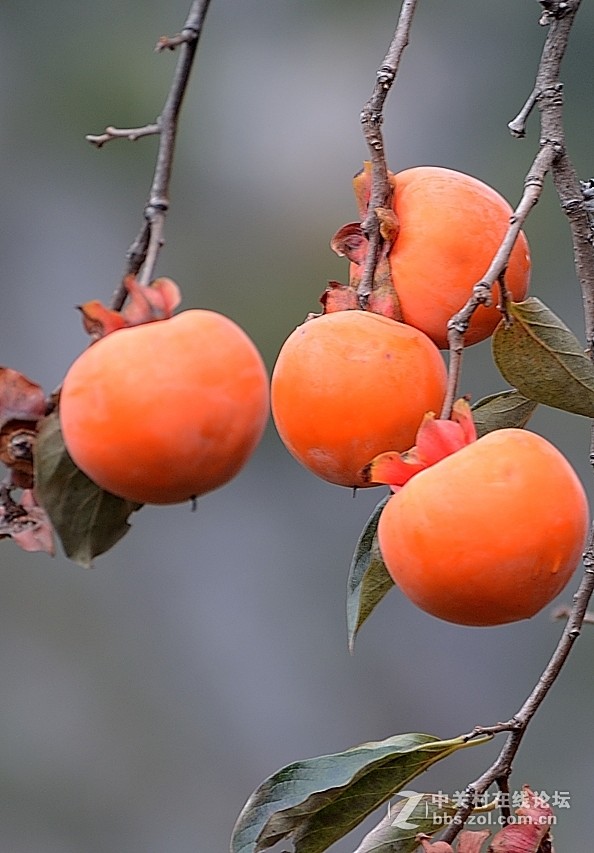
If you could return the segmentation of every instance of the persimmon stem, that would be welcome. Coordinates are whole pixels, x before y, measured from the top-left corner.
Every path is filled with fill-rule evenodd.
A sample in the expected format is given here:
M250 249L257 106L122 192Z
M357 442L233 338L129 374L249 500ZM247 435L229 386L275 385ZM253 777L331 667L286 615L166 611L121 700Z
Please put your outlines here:
M157 43L156 50L179 48L179 56L172 83L161 112L155 122L139 128L120 129L109 126L103 134L96 136L90 135L85 138L98 147L115 138L137 139L143 136L154 135L160 137L155 168L147 202L144 211L144 221L140 230L127 252L126 266L121 283L112 296L111 307L115 310L121 310L127 295L123 282L128 275L136 275L141 284L149 284L153 277L160 250L164 242L164 225L169 206L169 189L180 110L186 90L210 0L193 0L183 30L173 37L161 37Z
M388 178L388 173L381 127L383 120L383 110L386 98L395 80L403 52L409 41L410 29L418 0L403 0L398 21L393 38L387 53L376 74L376 80L371 97L364 106L360 116L364 137L370 154L372 184L367 214L362 224L362 228L369 242L364 270L357 290L360 307L365 308L373 288L374 275L380 254L383 241L380 231L380 223L376 212L377 208L389 207L391 190Z

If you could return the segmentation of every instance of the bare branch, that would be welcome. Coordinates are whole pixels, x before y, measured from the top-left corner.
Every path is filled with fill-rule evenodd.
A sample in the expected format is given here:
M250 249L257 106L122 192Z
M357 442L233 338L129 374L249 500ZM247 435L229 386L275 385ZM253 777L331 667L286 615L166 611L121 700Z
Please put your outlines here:
M152 135L158 135L160 132L160 127L158 122L152 124L148 124L142 127L134 128L117 128L109 125L102 134L98 135L89 134L84 137L87 141L99 148L113 139L124 138L130 141L135 141L142 137Z
M551 614L552 619L557 620L567 620L571 613L571 608L567 605L560 605ZM583 624L594 625L594 611L588 610L585 614L582 623Z
M160 52L166 49L171 50L175 50L179 45L192 42L198 35L197 31L193 29L185 28L182 32L171 37L165 36L160 37L155 46L155 52Z
M450 355L447 389L440 418L449 418L456 398L464 348L464 336L468 328L472 317L479 305L490 304L493 285L498 281L503 282L502 295L505 288L505 272L516 240L531 210L537 203L541 196L546 175L551 169L558 150L552 143L544 142L535 158L525 179L523 193L519 203L510 218L510 223L500 246L483 278L474 285L472 295L462 309L448 321L448 336ZM507 312L503 297L500 306L503 313Z
M536 103L537 91L533 90L526 102L516 117L508 123L508 127L512 135L518 138L523 138L525 135L527 121Z
M160 37L155 50L180 48L179 55L170 89L161 113L155 122L142 127L123 129L108 126L103 134L86 136L87 140L98 147L115 138L126 138L132 140L149 135L159 135L159 144L155 169L145 209L142 227L127 251L127 260L121 283L112 296L111 307L118 311L123 305L127 295L123 282L128 275L138 276L139 283L147 285L152 280L159 253L164 241L164 225L169 206L169 189L180 110L187 86L210 0L193 0L184 27L180 33L172 37Z
M385 101L396 77L402 54L409 41L409 34L418 0L403 0L397 26L387 54L376 74L376 81L371 97L361 111L361 120L364 136L369 150L372 169L372 184L367 216L362 224L363 231L368 238L369 244L364 271L358 289L358 296L361 307L365 308L372 290L374 275L382 245L382 239L376 209L390 207L390 188L381 127L383 120L383 109Z
M561 2L546 0L546 23L552 22L543 50L538 71L534 97L541 114L541 148L531 171L534 175L533 186L539 195L543 176L550 169L562 206L568 217L572 233L575 263L582 290L588 340L592 357L594 321L594 252L587 200L565 148L562 109L562 89L558 75L580 0ZM594 589L594 526L591 531L584 558L585 570L571 607L567 613L567 622L562 635L550 659L533 689L510 723L497 725L489 728L478 727L470 734L510 732L497 758L487 770L466 788L463 806L441 838L449 843L455 838L469 815L476 795L484 793L491 784L507 780L525 731L556 680L569 655L585 621L592 618L587 609ZM531 205L526 190L519 207ZM594 458L594 430L591 457ZM499 254L503 261L503 244ZM495 258L491 270L497 265Z

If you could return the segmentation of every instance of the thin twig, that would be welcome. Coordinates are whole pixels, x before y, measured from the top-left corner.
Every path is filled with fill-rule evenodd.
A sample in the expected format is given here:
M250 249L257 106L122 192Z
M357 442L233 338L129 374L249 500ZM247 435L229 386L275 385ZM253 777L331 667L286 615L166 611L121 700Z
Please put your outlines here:
M592 243L587 208L575 171L566 154L563 126L561 87L558 81L560 65L566 49L570 31L581 0L567 0L555 16L545 42L537 76L536 101L541 113L541 137L543 141L539 154L548 149L554 153L550 166L561 204L568 217L572 235L576 268L582 289L588 339L591 357L594 325L594 247ZM444 841L452 842L470 814L475 797L486 791L491 784L509 778L513 763L526 729L555 682L570 653L588 614L588 605L594 590L594 529L593 525L584 557L585 570L573 601L563 633L540 678L521 707L510 722L485 729L478 726L470 736L484 732L509 731L508 738L495 761L485 772L466 788L463 805L442 837ZM591 457L594 458L594 432L593 428Z
M411 25L418 0L403 0L399 18L391 44L382 64L376 74L376 81L371 97L362 109L361 120L364 137L370 153L372 183L368 211L362 226L363 230L369 241L369 245L363 274L358 287L358 297L361 308L365 308L373 288L374 275L382 245L382 239L376 209L390 207L390 188L381 127L383 120L383 108L388 94L395 80L403 52L408 43Z
M445 419L450 418L453 404L456 398L464 350L464 336L479 305L490 304L493 285L504 278L506 269L517 238L530 212L537 203L541 196L546 175L551 169L557 152L556 147L545 140L536 156L525 179L523 193L519 203L510 218L510 223L502 241L488 269L482 279L474 285L472 295L462 309L448 321L448 338L450 354L447 389L440 417ZM505 312L505 301L502 297L500 308Z
M537 92L535 88L528 98L526 102L516 117L508 123L508 127L512 135L518 138L524 138L526 131L526 127L527 121L536 104Z
M463 805L458 811L453 822L442 836L442 840L450 842L455 838L470 814L476 797L486 792L491 785L501 779L507 779L511 773L513 761L528 726L556 680L576 640L580 635L590 598L594 589L594 528L593 526L584 558L585 571L575 596L568 620L557 646L534 688L510 722L489 727L477 727L469 734L469 739L486 734L495 734L507 730L509 734L503 747L493 764L466 788L462 799Z
M144 221L140 230L127 252L127 261L121 284L114 293L111 302L112 309L119 310L125 302L126 294L123 282L128 275L137 275L141 284L149 284L153 277L159 253L164 241L164 224L169 205L169 189L178 124L179 115L210 0L193 0L182 32L172 38L162 37L157 44L156 50L179 48L179 57L175 69L173 81L162 110L156 121L141 128L123 129L108 127L103 135L86 137L91 142L99 147L110 139L123 137L134 139L151 134L159 135L159 145L153 178L144 212Z
M510 225L501 245L484 277L474 286L472 295L466 304L448 323L448 336L450 355L447 390L441 414L441 418L449 418L456 395L463 357L464 337L474 313L480 304L489 304L493 285L503 274L522 224L542 193L544 178L550 170L564 209L569 217L573 219L572 230L576 268L580 280L586 312L587 338L589 350L594 348L594 289L589 283L594 281L594 256L592 251L590 222L580 182L566 154L562 115L562 85L559 81L560 66L566 50L570 31L581 0L559 3L554 0L547 12L547 21L552 21L543 49L534 87L522 110L508 126L514 135L521 136L525 133L525 121L536 104L541 114L541 146L526 179L524 193L510 220Z
M571 613L571 607L567 605L560 605L559 607L555 608L551 614L551 618L554 620L567 620ZM587 610L584 616L582 623L584 625L594 625L594 611Z
M135 141L145 136L160 134L160 127L158 122L135 128L117 128L109 125L102 134L98 135L88 134L84 139L99 148L108 142L119 138L123 138L131 141Z

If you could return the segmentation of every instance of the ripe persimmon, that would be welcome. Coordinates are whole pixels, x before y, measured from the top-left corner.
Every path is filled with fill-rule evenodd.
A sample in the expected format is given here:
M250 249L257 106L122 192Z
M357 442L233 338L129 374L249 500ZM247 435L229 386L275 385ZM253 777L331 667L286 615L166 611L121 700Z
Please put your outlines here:
M475 441L467 435L449 436L445 459L431 453L431 444L443 421L424 422L416 449L398 460L397 455L385 454L372 462L366 473L373 481L389 479L403 484L388 501L379 518L378 539L383 560L395 584L421 609L444 620L462 625L491 626L529 618L546 606L566 586L579 562L588 530L589 507L582 483L565 457L547 439L529 431L511 428L494 431Z
M60 398L60 419L65 445L77 466L103 489L133 501L160 504L179 502L204 494L228 482L238 473L260 440L268 417L268 378L261 356L249 336L232 320L215 312L204 310L187 310L173 317L112 332L89 347L74 361L64 380Z
M411 446L421 420L427 409L440 410L445 393L446 369L441 354L432 342L418 330L377 314L356 310L346 310L319 316L304 323L291 334L281 349L273 371L271 383L271 401L273 417L279 434L286 447L297 460L316 475L334 484L352 487L365 485L359 474L362 465L377 453L393 447L403 450Z
M463 307L472 294L473 287L484 276L508 228L512 209L506 200L495 190L480 180L458 171L436 166L419 166L389 176L393 191L392 207L396 217L389 263L393 283L398 299L402 321L422 330L441 348L448 348L447 321ZM513 301L525 299L529 284L531 263L525 233L520 232L513 249L505 275L506 286ZM490 337L502 316L498 309L499 285L494 285L491 306L479 306L472 318L464 340L468 346ZM368 168L354 179L362 217L367 203L371 179Z
M491 187L476 178L450 169L426 166L408 169L395 175L393 205L398 221L399 230L389 257L391 271L404 321L424 331L440 348L447 348L447 323L453 314L462 308L472 293L472 288L486 272L508 228L512 209L505 199ZM521 232L512 252L505 276L506 285L514 301L521 301L527 293L530 274L529 244ZM502 317L497 308L499 289L496 284L493 294L493 306L478 306L465 337L465 344L473 344L490 336Z

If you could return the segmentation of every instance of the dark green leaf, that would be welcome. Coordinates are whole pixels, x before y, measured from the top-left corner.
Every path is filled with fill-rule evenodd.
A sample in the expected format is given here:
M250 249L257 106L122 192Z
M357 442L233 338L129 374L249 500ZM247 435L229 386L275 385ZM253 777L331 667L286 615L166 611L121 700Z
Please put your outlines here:
M512 303L509 308L513 323L507 328L502 321L495 331L492 338L493 357L504 378L524 396L534 401L588 417L594 417L594 365L586 355L580 343L571 330L548 308L536 298L532 297L521 303Z
M479 438L480 437L494 430L505 428L523 428L531 417L537 407L538 403L525 397L514 388L484 397L472 406L472 413Z
M391 496L389 493L376 506L363 531L357 544L350 568L347 585L347 625L349 650L353 652L355 639L359 629L372 611L394 585L382 559L377 538L377 527L382 510Z
M355 853L413 853L418 850L419 843L416 837L420 833L431 835L444 828L448 819L456 813L456 805L441 802L441 796L432 794L416 794L405 798L392 805L384 819L365 836Z
M293 842L295 853L321 853L345 835L375 809L390 798L431 765L460 749L487 741L488 737L469 741L463 737L442 741L430 735L414 733L398 735L383 741L363 744L341 753L314 758L288 765L264 781L251 796L238 817L231 840L231 853L258 853L269 848L281 840Z
M68 557L84 568L91 567L93 558L109 550L130 528L127 519L132 512L140 508L141 504L130 502L102 490L75 466L64 446L57 413L52 413L41 422L35 449L35 473L36 493L39 501L48 514Z

